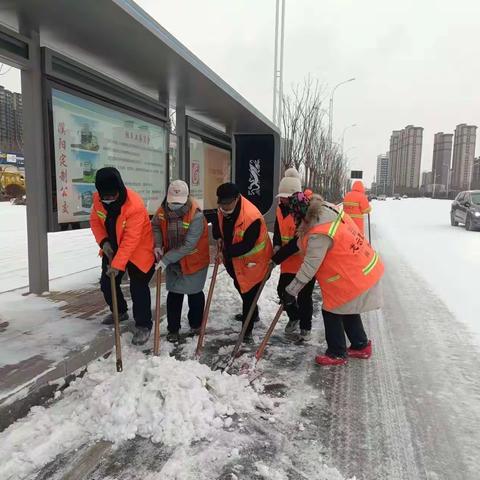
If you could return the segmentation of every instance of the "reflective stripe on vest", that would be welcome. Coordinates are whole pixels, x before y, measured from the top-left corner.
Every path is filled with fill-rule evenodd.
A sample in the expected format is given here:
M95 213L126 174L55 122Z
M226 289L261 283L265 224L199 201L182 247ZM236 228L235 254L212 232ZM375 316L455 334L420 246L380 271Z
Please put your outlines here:
M360 203L358 202L352 202L344 201L343 204L345 206L359 207L360 205Z
M326 281L329 283L335 282L336 281L340 279L342 277L338 274L334 276L327 279Z
M332 223L328 232L328 236L333 239L338 230L339 227L341 222L345 215L344 211L341 211L338 215L335 221Z
M98 217L102 219L102 220L106 220L106 214L105 214L101 211L97 210L97 213Z
M266 245L266 240L263 241L255 246L254 248L245 254L241 256L237 257L238 258L245 258L255 254L265 249Z
M364 275L368 275L375 267L377 264L379 260L379 258L378 253L375 252L374 256L369 264L363 269L363 273Z
M290 242L294 237L295 236L281 236L282 244L284 245Z
M364 215L362 214L354 214L352 213L348 215L352 218L363 218Z

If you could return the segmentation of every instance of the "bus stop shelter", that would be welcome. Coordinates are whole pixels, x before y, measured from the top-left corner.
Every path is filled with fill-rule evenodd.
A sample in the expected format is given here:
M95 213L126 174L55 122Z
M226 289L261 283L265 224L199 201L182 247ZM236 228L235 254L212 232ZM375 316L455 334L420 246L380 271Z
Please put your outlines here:
M192 194L199 197L207 213L214 210L212 191L221 180L235 180L244 195L257 205L264 215L272 216L280 169L280 137L278 129L264 116L136 4L129 0L51 0L47 2L32 0L0 0L0 60L21 70L24 124L24 147L27 190L27 221L30 293L40 293L49 290L47 233L73 221L84 222L88 219L95 170L105 165L118 165L128 184L141 191L151 214L164 196L169 178L181 178L189 182ZM175 125L175 136L170 135L173 114Z

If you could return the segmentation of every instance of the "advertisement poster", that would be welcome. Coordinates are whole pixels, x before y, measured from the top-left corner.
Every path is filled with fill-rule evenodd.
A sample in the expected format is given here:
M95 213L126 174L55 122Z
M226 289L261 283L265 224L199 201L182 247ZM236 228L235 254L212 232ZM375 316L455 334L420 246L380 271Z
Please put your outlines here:
M189 144L190 154L190 193L197 201L202 209L204 208L204 169L205 163L204 150L204 146L203 142L200 138L190 134Z
M109 166L118 168L126 186L131 188L141 195L150 214L154 214L165 196L166 170L166 129L155 124L106 107L65 92L53 89L52 96L56 175L56 191L59 223L77 222L88 220L92 204L96 172L101 168Z
M223 183L231 181L231 152L203 141L200 137L190 134L190 185L191 195L196 199L204 210L217 209L217 201L216 193L217 187Z

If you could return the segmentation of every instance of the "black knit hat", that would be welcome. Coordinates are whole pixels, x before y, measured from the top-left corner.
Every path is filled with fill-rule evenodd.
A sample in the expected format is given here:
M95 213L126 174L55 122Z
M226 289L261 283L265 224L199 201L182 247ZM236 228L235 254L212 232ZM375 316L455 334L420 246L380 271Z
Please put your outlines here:
M124 190L125 188L123 181L119 172L116 168L112 167L105 167L97 171L95 179L95 185L100 197L114 195Z
M229 182L221 185L217 188L217 202L220 204L228 204L234 201L238 197L240 193L238 187L233 183Z

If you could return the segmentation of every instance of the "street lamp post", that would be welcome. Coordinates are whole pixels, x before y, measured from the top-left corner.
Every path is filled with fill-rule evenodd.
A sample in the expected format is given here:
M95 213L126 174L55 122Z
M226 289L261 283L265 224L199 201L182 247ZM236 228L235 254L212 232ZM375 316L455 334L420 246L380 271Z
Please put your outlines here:
M346 131L350 128L353 128L358 126L357 124L353 124L344 128L342 135L341 145L342 153L344 149L344 143L345 135Z
M329 109L329 128L328 135L330 147L332 145L333 129L333 105L334 95L337 88L347 83L351 82L355 80L355 78L354 77L339 83L333 88L330 98Z
M281 19L280 16L280 0L276 0L275 31L274 69L273 103L273 123L280 128L282 116L283 98L283 75L284 41L285 13L285 6L286 0L281 0Z

